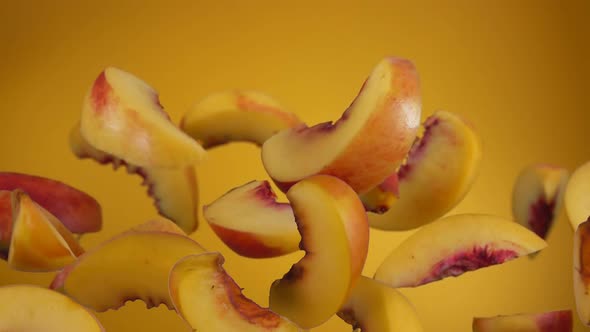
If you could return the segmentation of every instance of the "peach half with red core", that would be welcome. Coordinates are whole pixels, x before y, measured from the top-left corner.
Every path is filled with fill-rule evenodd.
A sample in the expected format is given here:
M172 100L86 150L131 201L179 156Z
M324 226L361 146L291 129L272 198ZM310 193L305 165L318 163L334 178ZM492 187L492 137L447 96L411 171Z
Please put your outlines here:
M10 285L0 287L0 331L13 332L19 331L36 332L101 332L105 331L93 312L60 293L33 285Z
M142 300L148 308L155 307L164 303L169 309L173 309L168 290L168 276L171 269L179 259L188 255L203 253L204 249L197 243L185 235L170 221L163 219L158 219L147 224L136 227L110 239L81 256L73 263L57 274L50 287L59 290L84 305L100 312L121 307L127 301Z
M345 302L359 278L365 262L368 250L369 230L366 213L363 206L354 190L344 182L336 177L324 175L316 175L305 179L292 186L286 194L294 213L301 239L300 248L306 252L304 257L292 267L283 278L274 282L270 290L270 309L279 314L286 317L301 327L307 329L320 325L336 313Z
M574 231L577 229L579 224L587 220L590 215L590 162L586 162L575 170L567 183L564 198L565 209L570 222Z
M573 284L575 301L578 314L580 320L585 326L590 326L590 218L578 226L574 236L573 247Z
M201 146L172 123L159 101L158 93L148 84L131 74L117 68L109 67L100 73L84 99L80 125L81 135L95 148L141 167L153 167L176 168L194 164L204 157L205 152Z
M572 310L563 310L541 313L529 313L481 318L474 318L472 327L474 332L571 332L573 327Z
M514 222L494 216L479 214L462 214L446 217L424 226L410 236L389 254L376 271L374 278L394 288L407 287L415 287L449 277L455 277L467 272L506 262L513 259L539 251L547 246L546 242L531 231Z
M267 172L283 192L300 180L314 174L332 175L341 179L350 185L357 193L362 194L381 183L396 170L403 160L410 148L419 128L421 109L421 105L418 72L411 62L404 59L390 57L382 60L375 68L365 82L358 95L339 120L334 123L328 122L309 127L302 125L281 131L264 142L262 149L262 160Z
M239 255L252 258L269 258L291 253L299 250L299 243L301 239L291 206L287 203L279 203L275 194L272 190L268 181L253 181L233 189L203 208L203 216L220 239L230 248Z
M260 146L270 137L283 129L294 127L302 123L295 115L285 110L279 103L269 96L261 92L233 90L212 94L195 104L184 116L179 127L207 149L231 142L250 142Z
M268 309L261 307L243 295L242 290L223 268L224 259L221 254L213 252L185 257L174 266L169 276L169 288L171 297L178 314L185 319L194 331L232 331L255 332L303 331L293 323Z
M459 116L449 112L437 111L424 122L424 132L421 138L415 141L404 164L384 182L360 197L368 211L379 213L369 217L371 227L386 230L406 230L419 227L440 218L458 204L470 189L479 168L482 152L480 139L472 127Z

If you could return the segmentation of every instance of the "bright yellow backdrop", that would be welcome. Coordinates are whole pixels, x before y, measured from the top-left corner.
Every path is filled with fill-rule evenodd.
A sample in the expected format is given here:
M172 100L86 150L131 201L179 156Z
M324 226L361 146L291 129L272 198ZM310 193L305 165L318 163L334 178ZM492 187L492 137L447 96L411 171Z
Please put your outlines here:
M82 243L88 248L116 233L156 215L139 178L91 162L76 160L67 147L68 132L78 118L84 93L103 67L113 65L138 75L160 91L162 102L174 121L178 121L191 104L208 93L231 88L259 89L272 95L310 124L336 119L354 97L364 79L380 58L391 54L414 60L422 78L424 118L438 108L458 113L473 121L485 144L483 167L470 195L452 212L485 212L510 217L510 189L519 169L532 162L551 162L573 169L590 158L587 127L590 123L589 82L590 1L489 1L431 2L391 1L381 4L295 2L290 6L274 1L189 1L181 2L168 0L159 3L103 1L40 1L4 2L0 11L0 169L30 173L58 179L89 192L102 204L105 220L103 232L84 237ZM549 239L549 247L534 260L524 259L403 292L415 303L427 331L470 331L471 317L574 308L572 290L571 231L563 213ZM257 148L244 143L216 149L199 169L201 202L207 204L229 189L253 179L265 179ZM266 306L269 283L283 274L299 254L280 259L258 260L243 259L229 252L204 223L194 237L207 248L219 250L227 257L226 267L251 298ZM148 312L141 303L132 303L118 311L98 315L108 331L183 331L183 324L173 313L160 308ZM389 251L409 234L372 231L369 258L364 272L370 276ZM52 275L16 273L0 263L0 284L30 282L47 285ZM349 327L336 318L315 331L349 331ZM576 330L582 330L576 316Z

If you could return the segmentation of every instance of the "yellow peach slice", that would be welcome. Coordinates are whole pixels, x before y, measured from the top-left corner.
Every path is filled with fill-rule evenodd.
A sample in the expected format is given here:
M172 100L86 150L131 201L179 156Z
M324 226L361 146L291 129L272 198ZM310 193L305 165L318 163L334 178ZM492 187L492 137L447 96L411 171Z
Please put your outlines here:
M32 332L101 332L105 330L92 312L64 295L48 289L30 285L9 285L0 287L0 331L11 332L23 331Z
M290 204L276 202L276 196L267 181L253 181L240 187L235 188L203 208L203 215L213 230L223 242L235 252L242 256L254 258L263 258L274 257L290 253L299 250L299 243L301 239Z
M386 58L379 63L365 82L358 95L339 120L335 123L322 123L309 128L303 125L281 131L267 140L262 146L262 159L267 172L283 191L298 181L313 174L324 174L336 176L350 185L357 193L361 194L376 186L395 171L409 150L416 135L419 126L421 109L418 74L413 64L408 60L396 58Z
M338 316L351 325L355 329L359 329L363 332L422 332L423 329L416 311L412 304L398 291L394 289L383 285L367 277L361 277L352 292L347 302L338 313Z
M572 312L568 310L541 313L519 314L481 318L474 318L473 323L473 331L476 332L563 332L571 332L573 324L572 317Z
M566 212L573 229L576 230L579 224L587 220L590 215L590 162L587 162L576 169L569 179L564 196L564 201Z
M159 101L158 93L148 84L131 74L117 68L109 67L99 74L85 98L81 115L81 134L94 148L113 155L130 163L142 167L180 167L194 164L202 159L205 151L192 139L171 122Z
M574 236L573 247L573 284L575 301L578 315L582 323L587 326L590 326L590 217L588 220L578 225Z
M565 168L548 165L532 165L522 170L517 178L513 188L512 205L513 216L517 222L535 232L536 234L545 239L555 220L561 210L562 201L569 174Z
M256 332L303 331L294 324L266 308L262 308L242 294L242 290L223 268L224 259L221 254L212 252L185 257L176 264L170 273L169 284L170 295L177 311L189 324L196 331L225 331Z
M409 237L396 248L390 254L378 268L374 278L394 288L405 287L414 287L449 277L455 277L467 272L493 265L500 264L518 257L536 252L546 247L546 242L531 231L512 221L493 216L477 214L462 214L446 217L423 227Z
M153 221L146 225L139 226L110 239L80 257L57 275L51 285L51 289L58 289L86 306L100 312L121 307L128 300L143 300L148 308L164 304L169 308L173 307L168 290L168 276L171 269L178 260L185 256L204 252L203 248L197 243L183 234L179 234L176 227L171 225L171 221L162 219Z
M12 232L13 220L11 198L11 192L7 190L0 190L0 258L6 259L8 256L8 252L10 244Z
M361 197L367 210L385 214L379 215L370 215L369 219L371 227L386 230L405 230L419 227L440 218L462 200L474 181L481 159L481 141L471 126L455 114L443 111L437 111L424 122L425 131L422 138L415 141L404 164L383 183Z
M270 309L287 318L306 329L320 325L337 312L344 303L359 277L367 255L369 234L367 217L361 202L352 188L337 178L325 175L317 175L305 179L292 186L287 195L294 212L296 222L302 238L300 246L307 253L300 261L291 267L290 271L281 279L272 284L270 292Z
M180 128L207 149L230 142L243 141L261 145L270 137L281 130L293 127L301 123L295 115L286 111L280 104L270 97L257 91L241 91L235 90L211 94L196 104L186 113L181 122Z

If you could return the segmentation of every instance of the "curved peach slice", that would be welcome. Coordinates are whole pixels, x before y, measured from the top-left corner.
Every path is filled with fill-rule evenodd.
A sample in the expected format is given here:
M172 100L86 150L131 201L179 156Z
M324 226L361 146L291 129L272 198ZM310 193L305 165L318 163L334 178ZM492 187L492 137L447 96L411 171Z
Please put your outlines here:
M6 259L8 256L8 251L10 244L12 232L13 222L12 208L11 201L11 192L7 190L0 190L0 258Z
M8 263L10 267L22 271L41 272L57 270L62 268L73 261L84 252L74 236L58 219L33 201L26 193L16 189L11 196L14 222L8 257Z
M51 285L51 289L59 289L79 302L99 312L122 307L127 300L143 300L148 308L157 306L163 303L169 308L173 307L168 290L168 275L170 270L179 259L185 256L204 252L203 248L197 243L183 234L178 234L175 227L171 226L169 221L163 219L150 222L149 224L137 227L112 238L85 254L58 274Z
M546 242L535 234L517 223L494 216L473 214L463 214L446 217L423 227L409 237L396 248L390 254L378 268L374 278L394 288L405 287L414 287L449 277L455 277L467 272L502 263L540 250L546 247Z
M196 331L263 331L267 332L276 331L301 331L296 325L266 308L262 308L242 294L242 290L223 268L224 259L221 254L213 252L185 257L176 264L170 273L169 282L170 295L177 311L189 324Z
M254 91L241 91L235 90L211 94L193 106L184 116L180 125L181 129L196 140L206 149L230 142L241 141L251 142L261 146L268 138L281 130L293 127L301 123L299 119L293 114L284 110L280 104L270 97L262 93Z
M93 147L127 161L132 164L143 167L178 167L191 165L201 160L204 155L204 150L192 139L172 123L159 101L158 93L146 83L131 74L116 68L110 67L100 73L85 98L81 115L81 134Z
M371 215L369 219L371 227L387 230L405 230L419 227L440 218L462 200L474 181L481 159L481 142L474 130L463 120L453 113L438 111L428 118L424 124L425 130L422 138L415 141L404 164L386 181L361 197L367 210L385 214L379 215ZM399 188L394 188L396 181Z
M579 224L587 220L590 215L590 162L587 162L575 170L571 176L566 187L564 198L565 207L567 215L574 230L576 230Z
M100 230L102 226L102 215L100 206L95 199L83 192L58 181L42 177L24 174L8 172L0 172L0 190L12 191L18 189L20 189L27 193L33 200L59 219L71 232L76 233L96 232Z
M376 186L395 171L409 150L418 130L421 110L418 75L414 66L410 61L397 58L386 58L379 63L364 84L357 97L336 123L322 123L309 128L304 125L282 131L268 139L262 146L262 159L267 172L283 191L294 183L312 174L324 174L336 176L349 184L356 192L361 194Z
M276 202L276 196L267 181L253 181L240 187L235 188L203 208L203 215L213 230L223 242L235 252L243 256L254 258L261 258L274 257L290 253L299 250L300 236L290 204Z
M474 318L473 323L473 331L476 332L561 332L571 332L573 327L572 314L570 310L565 310L561 311L555 311L543 313L521 314L481 318Z
M588 220L578 225L574 236L573 247L573 283L576 306L579 318L583 324L590 327L590 217Z
M338 313L338 316L348 323L352 325L353 329L361 329L362 332L422 332L423 329L416 311L412 304L398 291L394 289L383 285L367 277L361 277L351 294L347 302Z
M513 188L512 205L513 214L516 221L526 227L533 231L539 236L545 239L550 229L561 210L562 200L569 174L565 168L547 165L531 165L523 170L519 175Z
M0 331L63 332L94 332L104 331L103 327L92 312L69 298L55 291L31 285L9 285L0 287Z
M281 279L272 284L270 292L270 309L288 318L303 328L307 329L320 325L337 312L344 303L359 277L367 255L369 234L367 217L361 202L355 192L347 184L335 177L323 175L316 175L303 180L291 187L287 194L295 215L295 219L302 238L300 247L307 252L300 261L291 267L290 271Z

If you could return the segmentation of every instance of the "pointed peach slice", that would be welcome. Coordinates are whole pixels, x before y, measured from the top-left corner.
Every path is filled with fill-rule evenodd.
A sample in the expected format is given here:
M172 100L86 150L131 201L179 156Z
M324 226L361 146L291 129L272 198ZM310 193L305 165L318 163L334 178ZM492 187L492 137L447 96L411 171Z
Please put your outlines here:
M590 217L588 220L578 225L577 229L574 236L573 247L573 283L576 306L579 318L582 323L587 326L590 326Z
M363 332L422 332L423 329L416 311L412 304L398 291L394 289L383 285L367 277L361 277L352 292L347 302L338 313L338 316L351 325L355 329L359 329Z
M574 230L576 230L579 224L587 220L590 215L590 162L588 162L577 168L571 176L566 187L564 198L565 207L567 215Z
M96 232L100 230L102 225L102 217L100 205L95 199L83 192L58 181L42 177L24 174L8 172L0 172L0 190L12 191L18 189L20 189L27 193L33 200L59 219L71 232L79 234L89 232Z
M565 168L548 165L531 165L523 170L519 175L513 188L512 205L513 214L516 221L534 232L541 237L545 239L561 209L563 197L569 174Z
M6 259L8 256L8 251L10 244L12 232L13 222L12 208L11 201L11 192L7 190L0 190L0 258Z
M474 318L473 323L473 331L476 332L561 332L571 332L573 327L572 314L571 310L565 310L561 311L555 311L543 313L520 314L482 318Z
M322 123L309 128L303 125L282 131L268 139L262 146L262 160L268 173L283 191L297 181L314 174L325 174L335 176L345 181L357 192L361 194L376 186L395 171L409 150L418 130L421 110L418 75L413 64L408 60L396 58L386 58L379 63L367 79L357 97L336 123Z
M9 266L19 271L42 272L51 271L60 269L73 261L84 252L74 236L58 219L33 201L27 194L19 190L15 190L12 194L12 207L14 222L8 258Z
M546 242L535 234L517 223L494 216L473 214L463 214L446 217L423 227L409 237L390 253L377 270L375 279L395 288L404 287L415 287L448 277L455 277L467 272L494 265L503 263L521 256L536 252L546 247Z
M242 294L242 290L223 268L224 259L222 255L214 252L184 257L175 265L170 274L169 287L172 300L177 311L189 324L196 331L227 331L256 332L303 331L294 324L266 308L262 308Z
M481 142L474 130L463 120L453 113L438 111L428 118L424 124L425 130L422 138L415 141L405 163L401 168L383 183L361 197L367 210L385 214L379 215L371 215L369 219L371 227L386 230L405 230L419 227L440 218L462 200L470 188L475 178L481 159ZM399 188L394 188L396 181Z
M235 188L203 208L203 215L213 230L223 242L235 252L242 256L254 258L263 258L274 257L290 253L299 250L299 244L301 237L297 228L292 208L289 204L276 202L276 196L267 181L253 181L240 187Z
M40 332L101 332L105 330L92 312L60 293L33 285L9 285L0 287L0 331L13 332L21 331Z
M291 267L290 271L281 279L272 284L270 292L270 309L288 318L303 328L307 329L320 325L337 312L344 303L359 278L367 255L369 234L367 217L361 202L352 188L337 178L325 175L316 175L303 180L291 187L287 194L295 215L295 219L302 238L300 246L307 253L300 261Z
M270 97L262 93L254 91L240 91L236 90L211 94L193 106L184 116L180 125L181 129L196 140L206 149L212 148L222 144L239 141L250 142L260 146L270 137L281 130L293 127L301 123L295 115L284 110L280 104Z
M159 101L158 93L146 83L133 75L117 68L109 67L100 73L85 98L81 118L81 134L94 148L113 155L130 163L142 167L180 167L194 164L202 159L205 151L196 142L172 123Z
M168 274L175 263L181 258L188 255L201 253L205 250L197 243L183 234L178 234L177 228L164 219L160 219L132 229L114 237L89 251L58 274L51 285L51 289L59 289L79 302L99 312L122 307L127 300L143 300L148 308L164 304L169 308L173 307L168 291Z

